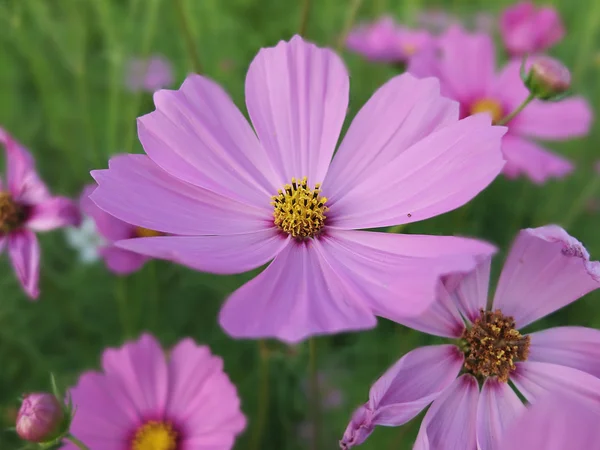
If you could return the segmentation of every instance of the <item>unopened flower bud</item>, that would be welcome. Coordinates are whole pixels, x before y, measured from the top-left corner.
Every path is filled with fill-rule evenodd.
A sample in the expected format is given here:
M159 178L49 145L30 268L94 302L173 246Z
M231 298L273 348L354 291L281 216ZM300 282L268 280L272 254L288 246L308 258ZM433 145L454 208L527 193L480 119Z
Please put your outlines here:
M65 413L62 406L54 395L47 393L33 393L27 395L23 401L17 416L16 427L16 431L21 438L28 441L38 443L51 441L58 436L65 418Z
M524 80L525 84L531 93L537 98L543 100L557 100L563 97L565 93L569 90L571 82L571 76L569 70L559 61L547 56L537 56L534 60Z

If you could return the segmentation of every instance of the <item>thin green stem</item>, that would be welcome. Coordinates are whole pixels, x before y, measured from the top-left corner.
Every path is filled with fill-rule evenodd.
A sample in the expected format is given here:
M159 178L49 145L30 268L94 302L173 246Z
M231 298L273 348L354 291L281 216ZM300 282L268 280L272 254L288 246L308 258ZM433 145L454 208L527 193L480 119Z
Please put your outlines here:
M362 0L352 0L346 16L346 19L342 31L341 35L339 37L336 47L336 51L339 53L344 48L348 34L349 34L356 18L357 13L362 3Z
M315 338L309 338L309 375L310 397L310 405L312 424L312 450L318 450L320 442L321 403L319 387L317 355L317 343Z
M117 303L117 307L119 312L119 317L121 324L122 330L125 338L131 337L132 330L131 327L131 321L129 312L129 306L127 296L127 286L128 278L125 276L119 276L116 281L116 285L115 298Z
M530 93L526 99L514 110L503 118L496 124L499 125L504 125L506 124L521 112L530 102L534 100L535 96L534 95Z
M70 441L77 447L81 450L89 450L91 449L80 440L71 434L69 434L66 436L66 440L67 439Z
M198 74L204 73L202 67L199 57L199 53L195 44L195 40L190 27L183 3L183 0L173 0L173 4L175 7L185 43L189 58L194 71Z
M257 407L255 424L252 433L249 448L252 450L258 450L261 446L262 437L267 422L270 400L269 362L269 352L265 340L258 340L259 369L259 399Z
M306 32L308 24L310 13L310 8L311 4L310 0L303 0L302 6L301 17L300 25L298 33L301 36L306 37Z
M155 328L158 324L158 320L160 316L160 285L158 277L158 272L156 268L157 261L149 261L149 276L153 283L151 295L150 295L152 303L151 306L153 310L152 317L151 328Z

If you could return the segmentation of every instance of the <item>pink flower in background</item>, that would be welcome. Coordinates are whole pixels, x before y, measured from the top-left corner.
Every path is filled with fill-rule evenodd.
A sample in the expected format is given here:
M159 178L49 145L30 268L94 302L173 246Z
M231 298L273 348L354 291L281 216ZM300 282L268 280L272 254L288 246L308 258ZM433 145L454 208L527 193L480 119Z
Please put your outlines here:
M348 106L349 77L339 56L296 38L260 51L250 66L246 80L246 101L254 131L223 89L205 76L190 75L178 91L158 91L154 97L157 110L139 119L138 134L147 155L129 155L112 158L108 169L92 172L99 185L90 197L100 208L128 223L178 236L133 239L116 243L119 247L217 274L243 273L272 262L263 272L232 294L220 312L220 324L231 336L248 338L273 337L296 343L308 336L375 327L375 315L390 317L419 315L435 298L435 288L441 274L473 268L479 256L494 253L492 245L464 238L356 231L419 221L453 209L466 203L493 180L504 164L499 146L505 128L491 126L489 117L481 115L458 121L458 104L440 96L437 80L419 80L408 74L395 77L382 86L358 113L331 162Z
M461 23L459 18L442 9L424 9L417 17L417 24L421 27L428 30L433 33L438 34L446 31L450 27Z
M96 189L97 185L87 185L84 190L81 197L80 202L82 212L87 216L93 219L97 231L104 239L107 243L99 247L99 253L109 270L117 274L125 275L139 270L145 262L149 259L147 256L135 253L115 246L114 243L121 240L144 237L152 237L161 236L162 233L129 224L118 219L99 208L96 204L89 199L90 194Z
M240 402L235 387L224 372L222 360L212 355L208 347L197 345L189 338L180 341L169 353L168 360L156 339L146 334L137 341L127 343L119 349L106 349L102 357L102 372L89 371L81 375L77 385L69 391L76 412L69 431L91 449L98 450L126 449L137 450L157 449L174 450L202 450L206 449L225 450L232 448L236 437L245 427L246 420L240 409ZM63 449L77 450L73 444L64 442Z
M470 34L455 26L439 39L439 48L434 51L423 52L411 60L408 71L420 77L436 77L440 80L442 94L460 102L462 118L476 113L487 112L496 123L515 109L529 94L520 77L520 61L509 62L498 74L495 70L495 54L492 40L487 34ZM544 102L535 100L508 123L508 133L503 137L502 148L506 162L503 174L512 179L521 174L528 176L535 183L543 183L550 178L562 178L574 169L570 161L549 151L535 142L534 139L565 140L586 135L590 130L593 114L587 101L581 97L573 97L557 102Z
M538 8L531 2L521 2L506 9L503 13L500 20L500 30L505 47L512 56L521 56L527 54L542 52L560 41L565 33L564 27L557 11L549 6Z
M415 446L416 450L476 449L483 450L496 449L507 427L524 408L519 398L508 383L509 379L528 402L533 403L546 392L558 392L581 399L600 411L600 330L581 327L559 327L523 335L518 330L567 305L600 286L600 262L590 262L588 253L582 245L557 225L521 230L509 253L499 280L491 308L487 309L488 290L491 258L483 262L469 275L449 275L440 291L439 301L421 316L402 320L402 324L430 334L458 340L458 345L442 345L419 348L408 353L386 372L371 388L368 402L356 410L341 442L342 449L363 443L376 425L399 426L411 420L432 402L422 422ZM481 392L477 380L483 382Z
M349 49L360 54L369 60L385 62L397 62L402 63L407 61L413 56L428 46L433 45L433 37L428 31L422 30L412 30L401 26L395 23L391 17L385 17L371 24L362 24L348 34L346 45Z
M168 87L173 83L173 76L170 62L164 57L159 55L155 55L147 59L141 58L133 58L128 62L126 85L132 92L145 91L152 93L160 89Z
M40 247L35 232L49 231L70 225L77 225L80 221L80 216L77 208L71 200L64 197L52 196L37 174L33 157L26 149L4 130L0 127L0 143L4 144L6 155L6 177L4 181L0 178L0 253L7 247L10 259L18 279L30 299L37 299L39 292Z

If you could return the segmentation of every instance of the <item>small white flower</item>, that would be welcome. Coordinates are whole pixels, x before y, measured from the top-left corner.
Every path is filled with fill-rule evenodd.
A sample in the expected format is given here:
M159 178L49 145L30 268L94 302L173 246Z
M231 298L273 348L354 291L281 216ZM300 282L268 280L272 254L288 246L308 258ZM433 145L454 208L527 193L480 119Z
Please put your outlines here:
M80 227L79 228L71 227L66 228L64 232L67 243L75 250L78 252L80 261L85 264L91 264L95 262L99 259L99 254L98 249L106 244L105 239L97 232L94 220L90 216L85 216Z

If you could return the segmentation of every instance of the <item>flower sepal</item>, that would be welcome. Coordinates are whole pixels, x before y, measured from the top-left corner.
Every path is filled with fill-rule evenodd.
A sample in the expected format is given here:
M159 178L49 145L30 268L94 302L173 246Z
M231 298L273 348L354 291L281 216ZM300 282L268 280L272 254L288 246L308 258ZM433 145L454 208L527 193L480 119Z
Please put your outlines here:
M562 100L571 94L570 90L571 78L569 71L561 62L553 58L546 56L537 56L533 61L528 70L526 68L526 58L523 58L520 75L523 82L533 97L543 101L556 102Z

